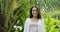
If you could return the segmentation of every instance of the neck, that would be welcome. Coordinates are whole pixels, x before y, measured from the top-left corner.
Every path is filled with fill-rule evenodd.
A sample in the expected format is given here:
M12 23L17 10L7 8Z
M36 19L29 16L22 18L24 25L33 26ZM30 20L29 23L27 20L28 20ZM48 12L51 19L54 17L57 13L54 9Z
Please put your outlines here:
M33 19L39 19L37 17L33 17Z

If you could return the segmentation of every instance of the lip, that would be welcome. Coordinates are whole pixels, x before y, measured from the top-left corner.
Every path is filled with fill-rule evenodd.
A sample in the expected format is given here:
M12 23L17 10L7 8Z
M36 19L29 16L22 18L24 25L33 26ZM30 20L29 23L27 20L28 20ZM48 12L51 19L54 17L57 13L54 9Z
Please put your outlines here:
M36 14L38 13L34 13L32 14Z

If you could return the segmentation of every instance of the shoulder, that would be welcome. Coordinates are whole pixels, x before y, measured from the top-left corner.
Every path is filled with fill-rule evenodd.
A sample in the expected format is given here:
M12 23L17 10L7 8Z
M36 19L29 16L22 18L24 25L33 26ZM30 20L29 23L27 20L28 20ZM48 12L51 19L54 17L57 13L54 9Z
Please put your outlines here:
M39 19L39 21L44 21L44 19Z
M44 23L44 19L39 19L40 24L41 23Z
M29 22L30 20L30 18L26 18L26 22Z

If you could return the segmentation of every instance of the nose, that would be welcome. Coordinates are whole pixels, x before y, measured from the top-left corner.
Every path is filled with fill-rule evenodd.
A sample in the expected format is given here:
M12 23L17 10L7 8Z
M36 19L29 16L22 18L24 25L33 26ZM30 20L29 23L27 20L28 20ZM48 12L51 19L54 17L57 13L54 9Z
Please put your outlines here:
M34 12L37 13L36 9Z

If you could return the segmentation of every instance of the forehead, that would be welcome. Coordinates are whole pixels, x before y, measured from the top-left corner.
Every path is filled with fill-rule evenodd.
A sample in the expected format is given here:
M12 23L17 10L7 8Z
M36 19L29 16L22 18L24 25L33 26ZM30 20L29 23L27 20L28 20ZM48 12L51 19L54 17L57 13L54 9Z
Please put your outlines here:
M35 7L33 7L32 10L37 10L37 8Z

